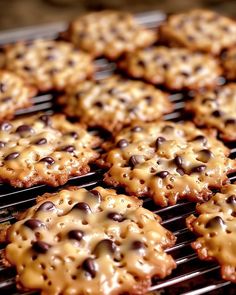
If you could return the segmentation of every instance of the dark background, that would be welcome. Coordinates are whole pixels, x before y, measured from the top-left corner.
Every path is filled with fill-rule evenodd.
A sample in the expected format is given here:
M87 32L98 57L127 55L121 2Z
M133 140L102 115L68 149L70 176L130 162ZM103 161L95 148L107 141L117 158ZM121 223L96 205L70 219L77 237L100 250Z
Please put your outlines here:
M232 16L236 16L236 0L0 0L0 30L39 24L42 23L46 23L71 20L80 14L88 11L99 10L106 8L121 9L128 10L134 12L153 10L157 10L159 9L168 12L173 12L187 10L194 7L205 7L216 10L224 14Z

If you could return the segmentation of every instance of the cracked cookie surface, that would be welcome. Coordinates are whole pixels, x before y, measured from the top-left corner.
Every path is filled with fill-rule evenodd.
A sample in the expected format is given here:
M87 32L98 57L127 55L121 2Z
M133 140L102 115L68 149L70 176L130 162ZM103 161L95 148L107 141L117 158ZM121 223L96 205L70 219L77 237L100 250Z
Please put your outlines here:
M15 266L17 270L17 284L20 289L27 290L40 290L42 295L71 294L113 294L145 294L151 284L151 279L154 275L162 279L169 274L176 265L172 257L163 251L175 244L175 238L173 234L161 226L159 217L141 206L142 202L136 198L117 194L114 190L97 187L90 191L84 189L72 188L52 194L46 194L39 198L37 204L22 214L20 220L10 227L7 231L6 237L8 244L4 252L4 264Z

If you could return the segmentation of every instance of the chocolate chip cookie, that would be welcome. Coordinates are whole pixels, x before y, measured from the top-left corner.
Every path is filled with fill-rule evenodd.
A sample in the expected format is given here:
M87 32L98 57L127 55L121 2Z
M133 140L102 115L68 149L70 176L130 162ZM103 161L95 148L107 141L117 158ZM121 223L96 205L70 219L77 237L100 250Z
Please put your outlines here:
M222 62L224 70L224 76L229 80L235 80L236 78L236 48L233 48L229 50L225 52L224 52L222 60Z
M220 132L220 136L226 141L236 141L236 83L231 83L220 88L213 90L206 91L199 94L191 101L186 104L186 110L190 112L194 115L194 121L197 125L216 128Z
M125 195L118 195L114 190L97 187L90 191L83 189L73 188L56 193L43 195L35 206L26 211L17 222L8 229L6 237L8 244L4 252L4 261L6 265L16 266L17 272L17 285L22 290L39 290L43 294L53 295L60 294L115 294L145 294L151 284L151 279L154 275L162 279L169 274L176 265L172 257L164 252L165 249L174 245L175 241L173 234L161 226L159 217L141 206L142 202L134 197L129 197Z
M197 52L192 52L187 49L181 48L170 48L162 46L154 47L147 49L138 50L133 53L128 54L120 61L119 66L122 69L131 77L144 79L148 82L158 85L163 85L167 88L173 90L196 89L215 86L218 82L219 76L221 75L222 71L216 59L209 55Z
M69 177L87 173L90 169L88 164L98 158L99 154L91 148L98 146L100 140L96 137L90 135L82 126L70 123L63 115L56 115L50 116L42 114L19 119L9 122L4 121L0 125L0 180L16 187L29 187L38 184L46 184L56 186L66 183Z
M202 9L196 9L191 11L170 16L167 22L161 26L160 31L161 39L172 45L183 46L195 51L202 51L218 55L222 50L236 45L236 22L230 18L220 15L216 12Z
M212 193L210 189L220 187L227 181L227 173L236 170L236 161L227 158L229 151L221 142L216 139L214 134L209 130L204 131L196 128L192 123L153 122L151 123L139 123L123 130L115 136L114 140L109 144L103 145L107 151L99 162L103 166L110 168L105 174L104 180L107 184L111 185L124 187L128 194L139 196L147 196L153 198L156 204L162 206L173 205L180 199L187 199L193 201L203 201L209 198Z
M87 81L67 88L65 95L59 99L59 103L64 106L64 111L68 116L79 118L81 122L91 126L101 127L111 132L117 131L127 124L134 120L151 121L159 118L165 113L172 112L172 106L168 99L167 94L144 82L128 80L119 76L110 76L112 77L97 81Z
M189 229L195 233L198 237L196 241L192 243L192 247L197 253L200 259L208 261L217 261L220 265L222 278L236 283L236 258L235 254L236 242L235 235L236 237L236 230L235 226L236 220L236 185L226 185L221 192L216 194L206 203L197 205L197 210L198 216L196 217L192 215L187 218L187 225Z
M86 53L75 49L72 44L63 41L41 40L36 40L28 43L20 42L6 47L4 59L4 67L9 70L12 71L21 77L29 84L35 87L40 91L57 90L63 90L67 84L76 83L86 78L91 76L94 70L91 57Z
M110 59L115 59L125 52L131 52L138 48L144 48L154 43L157 39L157 33L146 29L137 23L133 16L129 13L116 11L103 11L99 12L93 12L80 17L71 23L67 33L69 40L77 47L90 53L94 56L105 56Z
M27 107L31 105L31 98L35 95L36 91L33 87L28 86L22 79L13 73L4 70L0 70L0 121L12 118L17 110L23 108Z

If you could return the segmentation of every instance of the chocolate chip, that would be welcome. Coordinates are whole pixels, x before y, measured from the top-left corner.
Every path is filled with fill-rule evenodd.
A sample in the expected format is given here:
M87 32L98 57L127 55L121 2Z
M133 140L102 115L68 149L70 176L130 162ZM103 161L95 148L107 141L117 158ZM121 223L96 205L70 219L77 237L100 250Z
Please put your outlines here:
M108 213L107 217L110 219L115 220L113 221L121 222L125 220L124 216L121 214L115 212L111 212L109 213Z
M71 209L73 210L75 209L83 211L86 213L90 213L92 212L90 207L87 203L83 202L78 202L80 203L75 204L73 208Z
M185 71L181 71L180 74L185 77L189 77L190 75L190 73Z
M140 250L146 248L144 243L140 241L136 240L138 241L134 241L132 244L131 248L134 250Z
M156 149L158 149L163 142L167 140L163 137L158 137L156 140L155 145Z
M67 146L66 146L61 149L61 151L65 151L71 153L75 151L75 147L71 145Z
M37 140L34 142L34 144L39 145L43 145L47 143L47 139L45 138L41 138Z
M195 65L194 71L197 72L201 71L203 68L201 65L197 65L196 67Z
M92 278L94 278L96 275L96 270L94 262L94 259L90 258L87 258L87 260L86 258L82 264L82 268L88 273L89 273Z
M134 155L130 157L129 160L129 166L131 166L133 168L137 165L142 162L143 157L139 155Z
M174 129L174 127L170 125L167 125L162 128L162 132L172 132Z
M44 227L45 225L43 222L37 219L28 219L28 220L24 222L24 225L28 227L33 230L40 227Z
M170 66L170 64L168 63L163 63L162 66L165 70L168 70Z
M45 60L51 61L49 60L55 60L56 58L56 56L54 55L48 55L45 57Z
M167 171L161 171L157 173L156 172L156 176L157 176L163 179L167 177L169 174L169 172Z
M0 85L0 92L4 93L6 90L6 85L5 84L1 82Z
M0 148L3 148L4 147L6 143L2 141L0 141Z
M100 202L101 202L102 197L100 193L98 192L100 191L98 191L94 189L89 192L92 194L95 198L96 196L97 201Z
M29 72L33 71L33 68L29 66L28 67L27 65L23 67L24 70Z
M236 195L232 195L228 197L226 202L229 204L234 205L236 205Z
M78 139L78 134L76 132L72 131L73 132L70 132L67 134L75 139Z
M39 117L39 121L40 119L45 125L46 126L50 126L51 124L51 120L49 115L42 115Z
M5 103L3 102L7 102L13 99L12 98L11 96L8 96L3 98L2 97L1 102Z
M95 106L99 108L102 108L103 107L103 103L99 101L98 101L94 103L94 107Z
M80 230L72 230L68 232L68 235L69 239L74 239L78 241L79 241L83 238L84 234L84 232Z
M229 118L231 119L227 119L225 122L226 125L232 124L236 124L236 119L235 119Z
M96 245L94 250L93 253L98 256L102 254L103 252L104 251L110 253L115 253L116 249L116 245L115 244L112 240L108 239L104 239L102 240Z
M187 39L190 41L194 41L195 37L194 39L194 36L190 35L187 35Z
M41 159L40 162L45 162L50 165L51 165L55 163L55 160L51 157L45 157Z
M151 105L153 98L151 95L149 95L143 98L147 101L148 105Z
M191 171L193 173L200 173L206 170L206 165L198 165L200 166L193 167Z
M142 60L138 60L137 63L138 66L145 67L145 62Z
M180 168L177 168L176 170L182 177L185 173L184 169Z
M117 146L117 147L122 149L128 146L129 144L127 140L126 139L122 139L118 141Z
M43 203L38 207L37 212L40 211L53 211L57 208L56 207L51 201L47 201Z
M69 60L67 63L69 67L72 67L76 65L74 64L76 64L74 60Z
M139 126L135 126L130 130L133 132L138 132L142 131L142 128Z
M51 246L51 245L45 242L41 241L37 241L33 243L32 246L33 250L39 253L44 254L48 251Z
M59 72L59 69L55 68L53 68L48 71L49 75L53 75Z
M12 125L11 124L7 122L3 122L2 124L1 122L0 129L2 131L9 131L12 127Z
M32 133L33 131L32 127L29 126L29 125L23 124L25 125L21 125L16 129L16 133L18 133L22 134L28 132Z
M174 161L177 167L182 168L183 162L183 158L179 156L176 156L174 159Z
M221 117L223 115L222 111L218 110L216 110L212 112L212 115L215 117Z
M213 155L211 151L207 149L202 149L204 150L201 150L197 153L198 157L197 155L197 160L201 161L202 162L207 163Z
M223 219L219 216L217 216L209 220L206 224L206 228L212 228L219 227L223 228L225 227L225 223Z
M16 59L22 59L24 57L24 53L17 53L15 56Z
M20 153L18 152L14 152L8 155L4 158L5 161L12 160L13 160L19 157L20 155Z
M205 138L203 135L199 135L197 136L192 140L195 141L200 141L204 144L208 143L207 142L206 136Z

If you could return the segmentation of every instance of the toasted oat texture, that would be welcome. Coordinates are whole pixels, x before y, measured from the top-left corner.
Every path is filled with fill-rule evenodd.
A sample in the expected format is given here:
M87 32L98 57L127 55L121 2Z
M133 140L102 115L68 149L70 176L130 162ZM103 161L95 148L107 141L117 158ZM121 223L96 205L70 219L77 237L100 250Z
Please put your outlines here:
M161 39L165 41L171 45L187 47L191 50L198 50L218 55L222 50L236 45L236 21L212 11L201 9L196 9L191 11L170 16L167 22L161 26L160 31Z
M172 106L168 99L167 94L144 82L128 80L119 76L112 76L103 80L95 81L87 81L67 88L66 94L59 99L60 104L64 105L64 112L71 117L76 117L80 119L80 121L90 126L101 127L112 132L119 130L125 125L135 120L150 121L160 118L165 113L172 112Z
M117 195L114 190L97 187L91 191L83 189L73 188L56 193L43 195L38 203L24 214L21 219L9 228L6 236L8 243L4 255L5 264L15 266L17 270L17 284L20 289L27 290L40 290L42 295L73 294L109 295L128 294L145 294L151 283L151 279L154 275L163 278L169 274L176 265L172 257L164 252L165 249L174 245L175 241L173 234L161 226L159 217L141 206L142 202L134 197L129 197L125 195Z
M110 11L104 11L100 12L95 12L84 15L71 23L67 33L69 40L77 47L90 53L94 56L105 56L111 59L115 59L125 52L131 52L138 48L144 48L154 43L157 39L157 33L146 29L137 23L132 14L126 12Z
M24 80L19 77L13 73L4 70L0 70L0 121L12 118L17 110L23 108L27 107L31 105L31 99L35 94L36 92L34 88L27 85Z
M138 50L136 52L128 54L120 61L119 66L132 77L136 78L140 78L157 85L163 85L172 90L192 89L196 89L215 86L222 71L218 63L215 58L203 53L196 52L192 52L187 49L181 48L169 48L162 46L154 47L148 49Z
M67 84L76 83L92 75L93 71L94 71L91 57L86 53L75 49L72 44L60 41L44 40L36 40L29 43L20 42L6 47L4 59L4 67L9 70L13 71L24 79L28 83L35 87L40 91L57 90L63 90Z
M117 134L110 146L108 144L103 147L108 150L99 162L101 166L106 166L110 169L105 173L104 181L109 185L120 186L124 187L127 193L139 196L149 196L160 206L174 205L179 199L184 198L193 201L203 201L209 198L212 193L210 188L215 187L221 187L227 180L227 173L236 170L236 161L227 158L229 151L221 142L217 140L210 130L204 132L198 129L191 123L180 124L168 122L154 122L150 123L141 123L130 127L123 130Z
M99 144L99 139L89 134L82 126L70 123L63 115L55 115L51 116L45 115L36 115L25 118L18 119L10 122L4 122L0 124L0 180L16 187L29 187L36 184L44 183L49 185L56 186L66 183L69 177L84 174L89 171L88 163L92 162L98 157L98 153L91 149Z
M187 218L187 225L189 229L195 233L198 237L196 241L192 243L192 247L197 253L200 259L210 261L217 261L220 265L222 278L236 283L236 257L235 253L236 243L236 229L235 225L236 221L236 185L226 185L221 192L216 194L206 203L197 205L198 218L192 215Z
M213 127L219 130L221 138L222 138L226 141L236 141L236 83L232 83L211 91L206 91L199 94L191 101L186 104L186 110L194 114L194 122L200 126Z
M222 62L224 70L224 76L229 80L235 80L236 78L236 48L232 48L224 53L222 60Z

